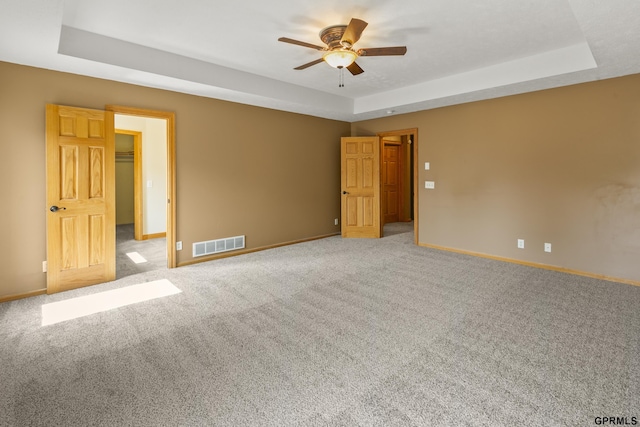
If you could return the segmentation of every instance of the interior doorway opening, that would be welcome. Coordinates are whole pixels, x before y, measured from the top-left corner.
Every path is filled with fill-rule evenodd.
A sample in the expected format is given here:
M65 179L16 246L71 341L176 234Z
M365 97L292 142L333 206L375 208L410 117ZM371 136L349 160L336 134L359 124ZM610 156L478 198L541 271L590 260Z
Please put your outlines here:
M380 138L380 173L381 199L380 220L382 231L382 236L395 233L397 230L404 229L413 225L414 237L414 242L417 242L418 230L417 215L417 129L409 129L407 130L391 131L378 134Z
M116 279L139 273L163 269L167 267L166 234L166 165L167 161L166 150L166 120L116 114L114 118L115 128L116 234Z
M116 147L116 277L121 278L135 273L175 267L175 134L175 118L174 113L117 106L108 106L107 109L114 112L114 123L116 138L121 135L128 145Z

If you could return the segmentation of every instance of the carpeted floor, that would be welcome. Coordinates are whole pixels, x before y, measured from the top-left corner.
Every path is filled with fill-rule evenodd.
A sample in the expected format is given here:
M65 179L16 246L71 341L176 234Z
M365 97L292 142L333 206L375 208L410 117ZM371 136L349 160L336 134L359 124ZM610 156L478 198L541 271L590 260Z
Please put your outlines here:
M144 272L90 288L0 304L0 426L178 426L596 426L596 417L640 417L640 288L413 246L411 232L388 233L381 239L343 239L339 236L176 269ZM166 278L183 292L42 328L41 304Z
M124 224L116 226L116 277L117 279L136 274L158 270L167 270L167 257L166 238L159 238L137 241L134 238L134 224ZM133 252L138 253L147 261L143 263L134 263L127 254Z

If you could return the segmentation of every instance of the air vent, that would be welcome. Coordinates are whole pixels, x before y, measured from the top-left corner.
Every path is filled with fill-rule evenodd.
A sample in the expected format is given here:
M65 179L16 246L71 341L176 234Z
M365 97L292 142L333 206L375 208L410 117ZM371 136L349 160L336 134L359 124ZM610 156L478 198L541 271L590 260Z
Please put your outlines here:
M245 248L245 235L228 238L193 243L193 257L198 257L208 255Z

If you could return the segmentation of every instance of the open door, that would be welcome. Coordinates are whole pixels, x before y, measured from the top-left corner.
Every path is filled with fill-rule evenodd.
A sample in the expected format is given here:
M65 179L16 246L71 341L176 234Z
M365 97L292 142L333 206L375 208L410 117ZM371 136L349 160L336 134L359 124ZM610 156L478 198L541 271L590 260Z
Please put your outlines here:
M371 137L341 137L341 174L342 196L341 206L342 236L347 237L381 238L380 204L380 137L375 136Z
M113 112L52 105L47 105L46 114L47 209L47 294L115 280L115 153Z
M399 222L400 220L402 203L401 190L402 177L401 172L402 172L401 143L389 142L383 140L382 167L382 216L383 224Z

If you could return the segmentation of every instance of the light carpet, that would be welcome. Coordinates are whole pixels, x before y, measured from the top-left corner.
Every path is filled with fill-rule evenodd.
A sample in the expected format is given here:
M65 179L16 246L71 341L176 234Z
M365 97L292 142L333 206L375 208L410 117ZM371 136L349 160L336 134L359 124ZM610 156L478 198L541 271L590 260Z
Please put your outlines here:
M640 417L640 288L414 246L412 233L390 233L380 240L329 238L171 270L144 272L94 287L0 304L0 425L5 426L377 426L590 426L598 416ZM41 305L143 282L168 279L183 292L48 326L41 327Z

